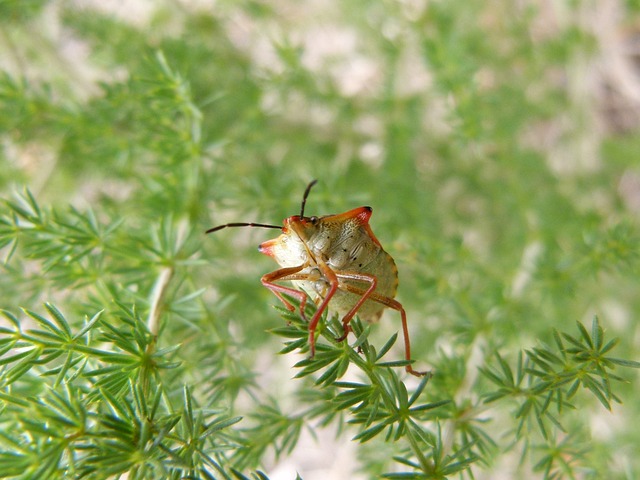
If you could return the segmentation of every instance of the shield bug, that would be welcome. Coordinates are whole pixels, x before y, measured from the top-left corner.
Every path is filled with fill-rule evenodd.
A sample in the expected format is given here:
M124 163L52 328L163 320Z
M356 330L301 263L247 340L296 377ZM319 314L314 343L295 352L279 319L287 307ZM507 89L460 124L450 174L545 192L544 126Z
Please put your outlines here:
M367 205L339 214L306 217L304 213L306 201L310 191L317 181L313 180L307 187L303 196L300 214L286 218L281 226L258 223L229 223L211 228L205 233L212 233L228 227L253 227L281 229L281 236L261 243L258 251L273 258L282 267L261 277L261 283L275 294L278 299L292 312L296 309L283 295L288 295L299 300L299 314L306 319L304 312L308 294L312 295L318 307L308 324L310 350L312 358L315 353L315 332L321 316L325 310L343 315L342 320L344 333L338 340L345 340L350 330L349 323L356 314L367 322L376 322L387 307L399 312L401 317L406 360L410 362L410 342L405 309L395 298L398 284L398 273L394 260L382 247L368 223L373 209ZM421 376L426 373L416 371L408 364L405 371L417 376ZM291 282L295 288L280 284L286 281Z

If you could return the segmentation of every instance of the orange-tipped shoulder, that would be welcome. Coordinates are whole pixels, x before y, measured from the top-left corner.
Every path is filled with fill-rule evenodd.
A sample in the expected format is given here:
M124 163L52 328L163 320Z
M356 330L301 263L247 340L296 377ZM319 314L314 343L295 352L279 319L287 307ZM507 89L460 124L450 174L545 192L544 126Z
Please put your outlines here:
M368 206L363 206L348 211L343 213L334 215L334 219L339 222L343 222L353 220L362 225L368 224L368 222L372 214L372 208Z
M258 248L259 252L266 255L273 257L275 257L274 251L274 247L277 245L280 240L280 238L278 237L261 243Z
M379 246L381 245L368 224L372 214L372 208L369 206L362 206L334 216L333 220L341 223L344 222L355 221L356 223L364 228L370 238Z

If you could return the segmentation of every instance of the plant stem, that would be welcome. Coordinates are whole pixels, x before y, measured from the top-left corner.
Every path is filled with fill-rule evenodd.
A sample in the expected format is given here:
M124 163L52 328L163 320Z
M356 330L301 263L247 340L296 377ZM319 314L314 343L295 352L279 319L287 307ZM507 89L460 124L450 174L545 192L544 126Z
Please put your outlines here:
M158 334L160 326L160 319L162 311L162 303L171 279L174 273L174 267L164 267L161 271L156 281L151 295L150 308L147 322L147 326L151 334L156 338ZM148 345L151 347L152 344Z

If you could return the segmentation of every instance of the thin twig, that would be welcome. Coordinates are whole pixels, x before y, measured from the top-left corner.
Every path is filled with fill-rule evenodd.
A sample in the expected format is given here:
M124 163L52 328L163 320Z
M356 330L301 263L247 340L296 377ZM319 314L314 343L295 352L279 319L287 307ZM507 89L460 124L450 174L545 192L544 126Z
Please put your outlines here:
M454 399L455 405L459 406L461 403L470 398L479 373L478 366L482 365L484 360L484 353L486 346L486 340L482 334L476 336L471 346L470 353L465 366L465 376L461 382L455 394ZM447 419L444 425L442 458L446 457L452 449L454 441L456 428L456 423L460 418Z
M158 336L159 327L160 321L159 323L162 307L162 303L170 281L173 275L174 271L173 267L164 267L161 271L155 283L151 296L151 306L147 321L147 327L154 337Z

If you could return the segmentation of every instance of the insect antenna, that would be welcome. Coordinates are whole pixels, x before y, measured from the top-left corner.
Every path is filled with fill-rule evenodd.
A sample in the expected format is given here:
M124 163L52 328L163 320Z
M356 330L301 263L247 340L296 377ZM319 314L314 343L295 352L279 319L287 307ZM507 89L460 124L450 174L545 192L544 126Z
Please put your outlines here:
M282 226L271 225L267 224L255 223L249 223L241 222L239 223L230 223L217 226L206 230L206 234L215 232L223 229L229 227L258 227L263 228L282 229Z
M304 211L306 203L306 201L312 187L316 184L318 180L316 179L315 179L309 183L304 193L302 202L301 207L300 218L304 218Z

